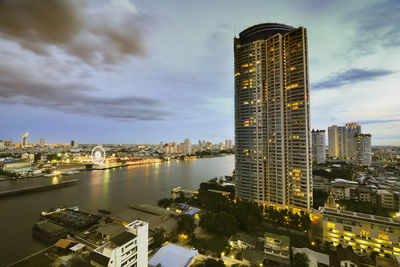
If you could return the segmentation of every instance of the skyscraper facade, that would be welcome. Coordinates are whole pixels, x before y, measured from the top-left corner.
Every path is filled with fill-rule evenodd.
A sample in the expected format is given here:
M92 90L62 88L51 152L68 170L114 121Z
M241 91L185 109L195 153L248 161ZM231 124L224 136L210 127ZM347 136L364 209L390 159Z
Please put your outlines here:
M309 97L307 35L305 28L294 28L287 25L272 23L266 23L253 26L241 32L238 38L234 38L235 69L235 109L236 183L236 194L238 198L251 200L259 203L277 207L310 210L312 205L311 151L309 109Z
M44 147L45 145L45 138L40 138L40 147Z
M228 138L229 139L225 139L225 148L228 149L232 149L233 147L232 139Z
M28 132L26 133L22 136L22 146L24 147L28 146L28 138L29 134Z
M190 140L191 139L185 139L183 145L183 153L186 154L191 154L192 152L192 144Z
M353 123L347 123L345 127L346 130L345 135L346 142L345 147L345 157L351 159L355 159L356 157L357 136L357 135L361 134L361 126L357 123L351 122Z
M312 139L312 158L313 162L320 163L325 163L326 159L326 149L325 134L325 130L313 130L311 131Z
M357 140L356 136L361 134L361 126L357 123L351 122L353 123L347 123L346 126L337 126L335 125L328 127L328 140L329 144L328 149L329 153L329 157L333 158L348 159L356 159L356 146Z
M342 126L333 125L333 126L328 127L328 153L330 158L344 158L345 152L345 128L346 127Z
M369 134L357 134L354 139L356 140L355 151L355 155L356 163L358 164L367 165L371 165L372 161L371 140L371 135Z

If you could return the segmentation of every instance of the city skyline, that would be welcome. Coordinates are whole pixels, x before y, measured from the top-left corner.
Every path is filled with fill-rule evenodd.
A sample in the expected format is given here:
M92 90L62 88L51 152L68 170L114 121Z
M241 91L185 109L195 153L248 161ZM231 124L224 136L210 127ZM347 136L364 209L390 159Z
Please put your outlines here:
M3 1L0 5L0 54L4 59L0 66L0 110L3 119L0 139L18 141L25 131L30 133L29 139L33 141L44 137L48 143L65 143L75 138L81 143L157 143L162 140L206 139L214 142L233 136L233 59L232 36L252 25L264 22L278 22L308 29L310 75L311 111L311 129L326 129L331 125L342 125L350 121L358 122L366 132L372 134L372 145L399 145L400 118L395 97L399 83L397 62L400 56L396 48L400 41L397 15L400 9L400 1L354 1L350 7L343 1L323 3L312 0L296 4L286 2L273 4L257 1L257 10L241 5L239 1L221 2L182 3L177 1L166 3L120 0L95 2L57 1L58 5L46 7L60 16L39 18L31 12L43 10L45 1L25 1L25 3L34 3L38 9L29 9L20 1ZM27 21L19 21L11 14L17 8L26 15ZM27 33L27 29L36 32L35 37ZM287 10L278 14L275 9ZM207 12L207 21L201 14ZM245 14L237 21L238 14ZM69 7L57 12L60 7ZM104 21L96 19L101 15ZM53 34L59 31L63 36Z

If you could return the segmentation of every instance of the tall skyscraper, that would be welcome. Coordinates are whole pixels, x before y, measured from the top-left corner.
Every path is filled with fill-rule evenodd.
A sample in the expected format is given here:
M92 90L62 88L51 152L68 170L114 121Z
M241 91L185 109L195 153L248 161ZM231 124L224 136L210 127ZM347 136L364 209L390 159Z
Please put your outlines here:
M72 140L71 143L71 147L76 148L80 147L79 146L78 141L76 140Z
M345 156L345 144L346 128L343 126L338 126L335 125L328 127L328 153L330 158L344 158Z
M312 156L313 162L320 163L325 163L326 159L326 149L325 134L325 130L312 130L311 135L312 133Z
M328 127L328 140L329 144L328 149L329 153L329 157L333 158L350 159L356 159L356 146L357 140L356 136L361 134L361 126L357 123L351 122L353 123L347 123L346 126L337 126L335 125Z
M29 134L28 132L26 133L22 136L22 147L24 147L28 146L28 138Z
M45 138L40 138L40 147L44 147L45 145Z
M355 136L356 143L355 150L356 163L358 164L367 165L371 165L372 161L371 144L371 135L369 134L360 134Z
M225 139L225 148L228 149L232 149L233 148L232 139L228 138L229 139Z
M356 157L357 135L361 134L361 126L357 123L351 122L353 123L347 123L346 126L345 140L346 138L345 145L345 157L351 159L355 159Z
M192 152L192 144L190 140L191 139L185 139L183 145L184 143L183 149L183 153L186 154L191 154Z
M305 27L295 28L287 25L272 23L266 23L253 26L241 32L238 38L234 38L235 69L235 122L236 170L236 194L238 198L251 200L263 204L294 209L310 210L312 206L312 177L309 108L309 97L307 35Z

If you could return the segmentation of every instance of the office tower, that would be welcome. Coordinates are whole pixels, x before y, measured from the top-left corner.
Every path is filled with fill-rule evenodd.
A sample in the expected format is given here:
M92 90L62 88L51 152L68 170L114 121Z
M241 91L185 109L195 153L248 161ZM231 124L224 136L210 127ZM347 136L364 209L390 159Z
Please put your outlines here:
M192 144L190 140L191 139L185 139L184 142L183 153L186 154L191 154L192 152Z
M4 148L5 146L5 145L4 141L0 140L0 148Z
M346 127L345 134L345 157L351 159L355 159L356 157L356 148L357 140L356 136L360 134L361 134L361 126L357 123L351 122L353 123L347 123L345 129Z
M356 142L355 152L356 158L356 163L358 164L367 165L371 165L372 161L371 146L371 135L369 134L360 134L355 136Z
M109 242L95 249L89 257L90 263L94 266L101 266L118 267L123 266L148 267L148 223L138 220L137 220L127 225L125 231L111 238Z
M345 142L346 131L346 127L333 125L333 126L328 127L328 154L330 158L345 158L345 148L346 140Z
M320 163L325 163L326 159L326 150L325 145L326 147L325 138L325 130L312 130L311 134L312 138L312 156L313 162Z
M232 139L228 138L230 139L225 139L225 148L230 149L232 149L233 148Z
M45 145L45 138L40 138L40 147L44 147Z
M28 132L26 133L22 136L22 147L24 147L28 146L28 138L29 134Z
M309 97L307 35L305 28L294 28L283 24L266 23L253 26L241 32L238 38L234 38L235 76L235 100L236 194L238 198L251 200L263 204L294 209L310 210L312 206L312 172L309 111Z
M80 147L79 146L78 141L76 140L72 140L71 143L71 147L76 148Z

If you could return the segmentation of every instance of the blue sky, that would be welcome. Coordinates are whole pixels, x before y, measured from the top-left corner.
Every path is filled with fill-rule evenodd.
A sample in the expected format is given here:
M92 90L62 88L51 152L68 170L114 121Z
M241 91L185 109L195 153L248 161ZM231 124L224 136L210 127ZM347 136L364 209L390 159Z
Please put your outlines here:
M51 6L44 0L2 0L0 4L0 110L1 117L0 139L12 139L18 142L24 132L30 132L30 141L38 142L40 137L45 137L47 142L64 143L76 138L80 143L154 143L172 141L182 142L184 138L209 140L215 142L234 136L233 115L233 36L249 26L264 22L277 22L308 29L311 95L311 128L325 129L330 125L356 121L362 125L363 132L372 134L374 145L400 145L399 71L400 53L400 2L395 0L370 1L366 0L338 1L309 0L305 1L246 1L242 0L206 1L182 0L178 1L126 0L54 0Z

